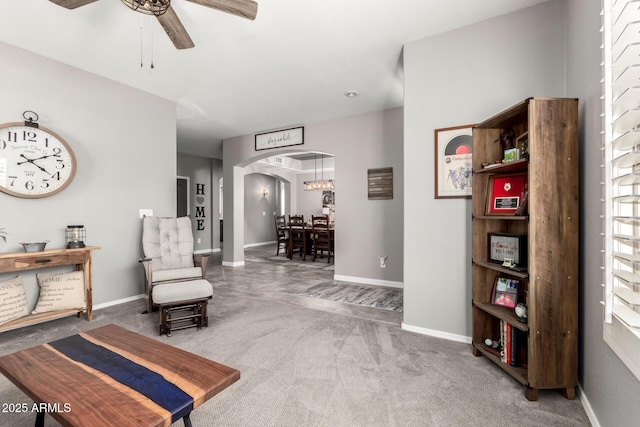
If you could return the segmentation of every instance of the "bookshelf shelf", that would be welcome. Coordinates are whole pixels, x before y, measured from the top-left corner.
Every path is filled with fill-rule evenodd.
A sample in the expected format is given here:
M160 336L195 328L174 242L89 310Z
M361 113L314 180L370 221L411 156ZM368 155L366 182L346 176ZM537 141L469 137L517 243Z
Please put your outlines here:
M486 312L494 317L507 322L518 329L524 332L528 332L529 328L527 323L520 322L512 309L501 307L496 306L489 303L475 303L474 301L473 306Z
M489 359L516 379L517 381L526 386L528 385L527 370L521 367L514 367L505 363L501 361L499 356L495 355L486 345L482 344L477 344L473 343L474 349Z

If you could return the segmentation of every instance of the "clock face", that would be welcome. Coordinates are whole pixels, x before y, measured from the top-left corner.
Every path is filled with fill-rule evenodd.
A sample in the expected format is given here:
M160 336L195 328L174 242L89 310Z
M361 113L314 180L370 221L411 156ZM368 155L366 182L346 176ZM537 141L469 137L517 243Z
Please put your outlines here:
M58 135L54 132L45 128L28 126L22 123L8 123L0 126L0 191L17 197L32 198L46 197L58 193L71 183L76 171L76 162L74 154L69 145Z

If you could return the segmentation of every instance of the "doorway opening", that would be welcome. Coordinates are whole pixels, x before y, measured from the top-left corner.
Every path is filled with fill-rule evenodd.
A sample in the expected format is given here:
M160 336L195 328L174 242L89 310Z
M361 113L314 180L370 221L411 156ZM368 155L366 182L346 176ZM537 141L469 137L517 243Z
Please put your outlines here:
M190 196L189 192L190 184L190 177L178 176L177 179L177 201L176 205L177 207L176 216L179 217L186 216L190 215Z

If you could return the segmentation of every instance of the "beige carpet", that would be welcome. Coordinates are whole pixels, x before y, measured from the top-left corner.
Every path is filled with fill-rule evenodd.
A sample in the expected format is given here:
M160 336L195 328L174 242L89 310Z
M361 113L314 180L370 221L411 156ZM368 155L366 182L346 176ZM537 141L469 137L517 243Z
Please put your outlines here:
M209 306L209 327L199 331L192 329L174 332L170 338L157 336L157 313L141 315L145 303L141 300L96 311L95 320L90 322L72 317L0 334L0 354L6 354L109 323L113 323L241 370L241 379L194 411L191 417L194 426L283 427L315 426L319 427L458 426L589 426L588 418L580 402L566 400L556 391L541 390L539 401L531 403L524 398L522 386L485 358L472 356L470 345L408 332L400 329L401 313L304 297L296 294L314 285L330 281L333 273L322 268L308 268L302 261L278 263L250 262L244 267L224 268L214 261L208 276L214 285L214 297ZM31 403L30 399L5 378L0 376L1 403ZM0 412L0 427L34 426L35 414ZM46 426L59 425L47 415Z
M199 332L194 329L175 332L170 338L156 336L156 316L136 314L144 309L141 301L98 311L93 322L70 318L3 334L0 350L3 354L108 323L115 323L231 366L241 371L241 380L194 411L191 417L194 426L461 426L469 425L536 426L586 426L588 420L579 402L566 400L556 392L541 392L539 402L526 402L519 384L484 359L473 357L468 345L401 331L398 327L255 298L245 298L242 305L225 308L222 298L210 306L210 327ZM33 426L35 414L0 413L0 426ZM3 402L23 403L32 401L3 377L0 386ZM46 426L59 425L47 415Z

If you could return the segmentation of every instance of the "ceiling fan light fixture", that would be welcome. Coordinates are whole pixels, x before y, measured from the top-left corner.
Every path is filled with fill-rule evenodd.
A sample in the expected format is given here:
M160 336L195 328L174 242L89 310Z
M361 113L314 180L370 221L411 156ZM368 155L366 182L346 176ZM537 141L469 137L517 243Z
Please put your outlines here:
M135 11L145 14L157 16L160 16L167 12L170 6L171 0L121 0L126 6Z

